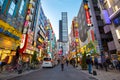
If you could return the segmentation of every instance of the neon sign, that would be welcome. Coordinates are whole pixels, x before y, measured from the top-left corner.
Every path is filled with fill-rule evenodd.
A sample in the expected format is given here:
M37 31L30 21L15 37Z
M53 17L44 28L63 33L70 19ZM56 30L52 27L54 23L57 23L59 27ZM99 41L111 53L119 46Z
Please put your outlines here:
M90 26L92 25L90 17L89 8L87 3L85 3L84 6L86 18L87 25Z

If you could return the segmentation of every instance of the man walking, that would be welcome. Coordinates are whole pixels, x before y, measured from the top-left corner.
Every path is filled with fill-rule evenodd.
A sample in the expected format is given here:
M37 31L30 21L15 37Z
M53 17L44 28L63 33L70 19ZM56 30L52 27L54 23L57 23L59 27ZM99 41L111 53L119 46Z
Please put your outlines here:
M89 54L86 60L87 65L88 63L88 70L89 74L92 74L92 58Z
M64 65L65 61L64 56L62 56L60 61L61 63L61 69L63 72L64 68Z

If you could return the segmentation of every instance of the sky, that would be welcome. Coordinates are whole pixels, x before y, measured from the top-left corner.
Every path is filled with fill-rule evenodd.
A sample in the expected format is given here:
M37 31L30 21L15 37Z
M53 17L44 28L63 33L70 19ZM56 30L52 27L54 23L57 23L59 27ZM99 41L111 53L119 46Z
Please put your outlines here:
M68 33L70 33L72 21L75 16L77 16L78 12L80 8L81 2L83 0L41 0L41 4L44 12L46 16L50 21L52 25L53 29L53 30L55 33L56 39L59 39L59 20L61 20L61 12L67 12L68 16Z

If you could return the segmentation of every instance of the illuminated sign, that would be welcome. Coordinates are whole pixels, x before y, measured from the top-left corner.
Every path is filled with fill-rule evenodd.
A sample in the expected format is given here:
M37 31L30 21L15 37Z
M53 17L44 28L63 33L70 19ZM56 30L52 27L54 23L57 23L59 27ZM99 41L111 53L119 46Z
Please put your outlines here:
M25 43L25 40L26 36L24 33L22 36L20 48L24 48L23 47Z
M75 37L78 38L79 37L79 33L77 28L75 31Z
M102 12L105 24L111 24L111 22L109 18L109 15L107 10L102 10Z
M15 39L18 40L21 38L15 35L9 31L7 30L2 29L4 28L0 28L0 33L2 33L6 35Z
M0 33L3 32L4 29L2 28L0 28Z
M5 21L0 20L0 33L4 34L17 40L19 40L21 36L21 33L15 29L15 28L11 26L7 23L3 22Z
M42 44L43 42L44 41L40 38L38 38L38 42L39 40Z
M86 21L88 26L92 26L90 17L89 8L87 3L85 3L84 6L86 18Z

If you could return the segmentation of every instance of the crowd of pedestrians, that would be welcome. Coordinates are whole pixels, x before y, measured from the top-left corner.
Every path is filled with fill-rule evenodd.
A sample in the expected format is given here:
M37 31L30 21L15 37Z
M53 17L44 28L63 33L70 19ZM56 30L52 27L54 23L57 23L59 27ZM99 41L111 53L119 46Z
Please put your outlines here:
M120 71L120 61L116 58L111 58L107 56L108 57L104 56L97 56L99 55L94 56L94 60L89 54L86 59L86 62L88 66L88 71L91 75L92 73L93 69L92 71L92 66L95 66L96 69L99 69L107 71L113 69L111 70L115 69Z

